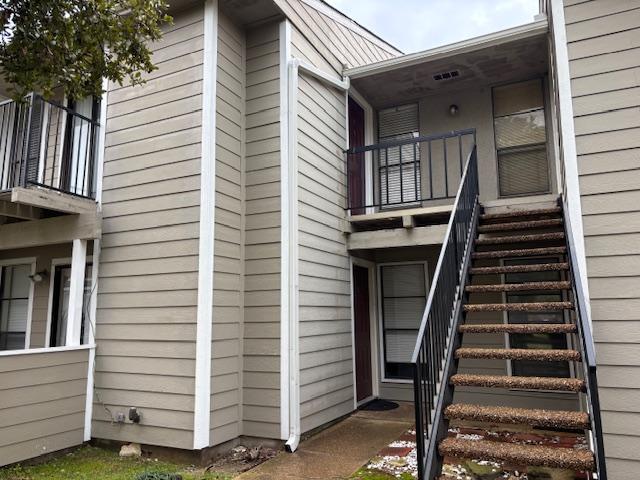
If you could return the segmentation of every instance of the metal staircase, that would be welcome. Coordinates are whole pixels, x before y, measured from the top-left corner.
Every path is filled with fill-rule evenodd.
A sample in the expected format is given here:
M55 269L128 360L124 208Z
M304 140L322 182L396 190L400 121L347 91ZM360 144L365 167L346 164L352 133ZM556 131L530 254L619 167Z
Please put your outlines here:
M590 478L606 479L593 343L572 243L571 226L561 207L483 215L478 199L477 162L475 148L466 165L434 277L413 358L418 470L420 479L439 479L444 457L490 461L525 467L539 466L589 472ZM590 440L590 450L550 447L448 437L449 421L472 421L584 432ZM474 387L482 389L517 389L570 392L578 397L582 411L547 410L541 397L531 397L531 403L540 402L535 408L512 408L500 406L466 404L454 402L455 387ZM504 360L572 365L570 376L531 376L471 374L457 371L462 359L468 366L480 360ZM548 334L567 336L566 348L510 348L507 341L508 335L527 335ZM563 312L564 322L504 323L503 312ZM471 341L478 334L504 334L505 348L462 347L463 336ZM507 294L554 294L560 301L507 302ZM501 303L481 303L476 299L486 293L502 295ZM537 281L526 278L541 272L555 273L554 281ZM485 312L495 312L495 323L488 323ZM484 321L475 318L479 311Z

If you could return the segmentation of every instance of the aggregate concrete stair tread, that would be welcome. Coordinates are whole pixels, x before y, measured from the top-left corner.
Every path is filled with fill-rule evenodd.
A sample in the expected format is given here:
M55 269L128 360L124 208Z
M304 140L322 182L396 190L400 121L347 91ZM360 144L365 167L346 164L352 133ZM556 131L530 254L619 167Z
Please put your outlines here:
M585 412L519 408L465 404L452 404L445 409L445 417L449 419L508 424L522 424L540 428L567 429L575 430L586 429L590 427L589 415Z
M451 384L455 386L462 386L492 388L517 389L556 391L573 392L577 393L585 391L585 381L573 378L547 377L534 377L512 376L465 374L454 374L450 380Z
M577 328L575 324L568 323L550 324L502 324L469 324L459 326L459 333L506 333L521 334L550 333L573 333L577 332Z
M531 302L527 303L500 303L478 304L465 304L463 308L465 312L479 312L502 311L519 311L523 312L556 311L571 309L573 308L572 302Z
M527 249L501 250L496 250L480 252L475 252L471 255L473 259L496 259L514 257L528 257L552 255L559 255L567 253L565 245L560 247L529 248Z
M473 267L469 269L471 275L496 274L523 273L554 271L565 271L569 269L569 265L565 262L555 263L520 265L506 266L484 267Z
M562 209L559 207L549 207L551 208L512 210L513 211L489 214L483 214L479 217L481 221L489 221L507 219L511 218L526 217L546 215L555 215L561 213Z
M568 448L559 448L534 445L520 445L511 443L481 440L477 441L452 438L448 438L439 443L439 453L443 456L470 459L480 459L488 461L501 462L522 466L539 466L553 468L568 469L576 471L592 471L595 466L594 456L591 451Z
M564 232L553 232L551 233L519 235L513 235L493 237L479 238L475 240L476 245L494 245L518 243L522 243L546 241L564 240L565 236Z
M460 359L494 359L517 360L544 361L581 361L581 355L579 351L568 349L513 349L491 348L476 348L467 347L457 349L455 353L455 358Z
M475 285L466 286L465 291L472 293L497 292L531 291L562 290L568 290L572 287L569 281L556 281L554 282L527 282L521 283L499 284Z
M563 219L547 219L545 220L535 220L524 222L517 222L501 223L482 225L477 228L479 233L522 230L556 227L563 224Z

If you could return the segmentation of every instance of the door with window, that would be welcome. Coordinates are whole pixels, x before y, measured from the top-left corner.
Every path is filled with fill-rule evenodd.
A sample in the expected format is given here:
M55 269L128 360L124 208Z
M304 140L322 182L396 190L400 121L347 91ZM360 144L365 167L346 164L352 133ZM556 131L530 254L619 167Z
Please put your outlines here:
M13 350L26 348L29 317L29 303L31 292L31 282L32 264L25 263L0 266L0 350Z
M384 380L408 380L412 379L411 359L425 308L428 291L426 262L415 262L413 263L389 264L380 266L381 329L382 357Z
M543 83L541 78L493 88L493 106L495 138L497 153L499 193L500 197L519 196L549 193L551 189L548 158Z
M414 143L401 143L419 137L419 115L418 104L410 104L385 109L378 112L378 138L380 143L389 143L388 147L381 148L377 153L379 200L381 208L397 208L416 204L420 199L421 184L420 179L420 150L418 145Z

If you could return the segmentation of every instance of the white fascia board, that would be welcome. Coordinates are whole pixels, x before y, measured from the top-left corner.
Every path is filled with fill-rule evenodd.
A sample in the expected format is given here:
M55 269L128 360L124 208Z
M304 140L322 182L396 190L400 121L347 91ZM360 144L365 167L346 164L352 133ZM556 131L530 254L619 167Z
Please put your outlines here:
M386 72L455 55L463 54L517 40L533 37L546 33L548 29L548 22L545 18L540 20L523 25L439 47L370 64L345 70L345 75L353 79Z
M287 18L279 24L279 47L280 117L280 137L281 227L281 257L280 312L281 316L280 347L280 436L283 441L289 438L289 349L290 345L289 330L289 283L290 279L289 272L291 259L289 250L290 246L289 239L290 231L289 210L290 206L289 191L289 81L288 65L291 55L291 22Z
M560 131L565 187L564 195L570 223L572 228L574 250L578 261L578 265L589 321L591 321L587 268L583 227L576 142L575 135L573 103L571 88L570 68L565 23L563 0L550 0L553 38L554 45L560 119Z
M215 191L216 102L218 21L218 0L206 0L204 7L203 99L202 112L200 212L199 231L198 297L197 313L195 387L193 449L201 449L210 446L211 341L212 339L214 264Z

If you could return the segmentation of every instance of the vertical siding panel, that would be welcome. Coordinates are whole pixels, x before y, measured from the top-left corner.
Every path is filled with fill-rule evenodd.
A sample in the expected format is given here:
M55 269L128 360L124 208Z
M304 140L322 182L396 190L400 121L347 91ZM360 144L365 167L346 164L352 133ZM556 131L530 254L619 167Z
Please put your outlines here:
M300 74L298 99L298 150L299 266L300 368L301 425L303 433L353 411L353 381L351 328L349 257L341 227L345 219L344 209L346 193L343 150L346 140L345 105L344 94L306 75ZM294 30L293 41L295 51L310 63L317 63L312 48L300 33Z
M247 32L246 49L246 138L245 171L246 192L245 197L245 288L243 362L243 435L279 438L280 360L280 190L279 27L275 22Z
M220 12L218 34L218 52L216 146L216 196L214 264L214 297L212 339L211 431L210 444L216 445L237 437L241 432L240 398L241 394L241 338L243 298L242 277L243 243L242 205L243 201L242 173L243 165L244 105L245 89L244 84L245 46L244 32Z
M103 244L98 295L97 334L100 345L97 349L95 383L96 392L93 422L94 437L191 449L193 445L193 421L198 252L203 40L203 9L200 5L174 15L174 24L165 27L164 39L153 45L153 59L159 69L146 76L148 83L137 87L112 85L109 97L103 191ZM140 407L142 415L141 425L114 425L111 416L126 411L129 406ZM169 327L179 323L178 331Z
M638 312L640 264L628 255L635 252L633 241L640 231L639 185L633 180L640 172L637 137L637 113L628 108L637 106L637 74L630 68L638 66L637 37L640 15L640 0L628 0L618 2L596 1L565 6L576 132L587 262L595 340L600 370L600 391L609 477L621 480L636 479L640 461L636 452L640 442L638 398L637 380L640 376L640 316ZM618 382L607 382L605 371L618 369L624 364L625 372ZM622 337L616 339L610 332L615 326L617 332L624 332Z

